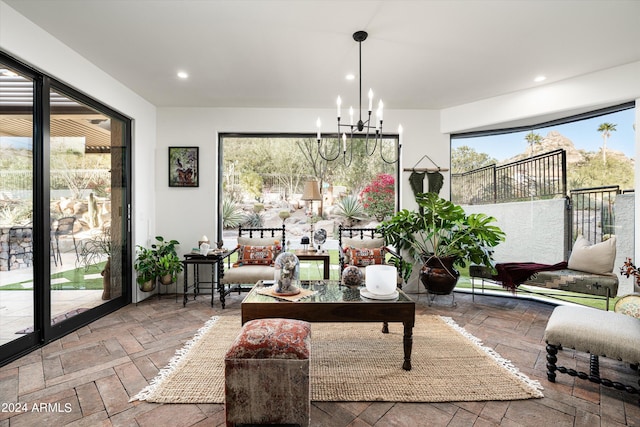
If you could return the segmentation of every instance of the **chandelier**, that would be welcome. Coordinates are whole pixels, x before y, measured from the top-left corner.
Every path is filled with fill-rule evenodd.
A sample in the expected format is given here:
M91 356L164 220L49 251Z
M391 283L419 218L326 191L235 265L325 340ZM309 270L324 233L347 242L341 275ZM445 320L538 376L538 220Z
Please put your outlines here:
M380 144L380 155L383 161L390 164L398 162L402 140L402 125L398 126L398 142L394 143L396 154L395 158L389 159L385 158L382 145L383 141L382 131L383 121L383 101L379 100L375 114L372 119L373 108L373 91L369 88L368 97L368 111L363 121L362 106L362 42L367 39L368 33L364 31L358 31L353 34L353 38L359 45L359 102L358 121L354 122L354 108L349 106L349 124L341 122L341 113L342 99L338 95L337 102L337 138L332 138L333 142L322 140L320 117L316 121L317 131L318 154L326 161L334 161L342 154L345 165L350 165L353 157L354 138L364 140L366 154L370 156L375 153L377 145ZM334 148L326 148L332 144Z

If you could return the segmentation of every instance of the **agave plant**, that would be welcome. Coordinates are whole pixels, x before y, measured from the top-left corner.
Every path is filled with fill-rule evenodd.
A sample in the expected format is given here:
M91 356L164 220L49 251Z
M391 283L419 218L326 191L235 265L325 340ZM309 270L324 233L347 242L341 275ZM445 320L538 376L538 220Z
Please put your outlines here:
M223 229L231 229L236 228L240 225L245 221L245 216L240 208L231 199L225 198L223 201L222 209L222 213Z
M348 225L351 226L357 221L362 220L367 218L364 208L362 204L356 196L346 196L339 201L336 205L336 209L335 214L346 219L348 221Z
M247 227L252 228L259 228L263 227L264 223L264 217L261 213L257 212L252 212L250 213L244 217L244 223Z

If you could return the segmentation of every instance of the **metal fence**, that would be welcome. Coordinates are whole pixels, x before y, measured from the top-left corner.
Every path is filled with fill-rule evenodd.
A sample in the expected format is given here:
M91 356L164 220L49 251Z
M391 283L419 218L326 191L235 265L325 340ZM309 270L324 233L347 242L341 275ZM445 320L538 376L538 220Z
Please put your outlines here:
M573 242L578 235L582 235L591 242L595 243L603 241L605 235L615 234L615 200L617 195L621 193L619 186L605 186L599 187L570 190L570 206L572 222L571 237Z
M75 170L61 171L51 171L50 180L50 187L54 190L67 189L69 186L69 182L84 182L90 185L99 180L109 183L111 178L110 171L106 170L80 169ZM18 171L4 170L0 172L0 191L21 191L33 189L33 175L31 171Z
M566 178L566 152L562 148L553 151L499 166L491 165L464 173L452 174L451 179L451 193L452 199L455 203L468 205L507 202L558 197L564 197L567 191Z

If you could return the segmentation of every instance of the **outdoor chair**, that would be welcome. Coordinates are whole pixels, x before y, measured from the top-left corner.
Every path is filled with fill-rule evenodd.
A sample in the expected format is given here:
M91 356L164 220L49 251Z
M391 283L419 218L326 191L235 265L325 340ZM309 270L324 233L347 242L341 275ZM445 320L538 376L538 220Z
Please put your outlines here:
M384 237L377 228L350 228L340 225L338 230L339 252L340 278L343 271L347 266L353 265L356 266L361 270L363 277L365 277L367 265L386 264L390 264L398 266L402 265L402 257L392 249L386 246ZM399 269L397 285L401 289L403 284L403 279Z
M273 280L275 271L274 262L276 257L281 253L285 239L285 228L284 224L279 228L249 228L239 227L238 234L238 246L231 252L237 254L237 260L232 264L230 260L231 254L227 259L226 266L222 272L221 285L229 287L236 285L238 292L243 291L242 285L254 285L260 280Z
M71 236L73 243L76 256L76 262L79 262L80 259L77 245L75 237L75 232L74 230L76 218L72 216L60 218L54 222L55 228L53 228L53 235L55 242L55 249L54 260L56 255L59 262L62 266L62 261L59 240L61 236Z

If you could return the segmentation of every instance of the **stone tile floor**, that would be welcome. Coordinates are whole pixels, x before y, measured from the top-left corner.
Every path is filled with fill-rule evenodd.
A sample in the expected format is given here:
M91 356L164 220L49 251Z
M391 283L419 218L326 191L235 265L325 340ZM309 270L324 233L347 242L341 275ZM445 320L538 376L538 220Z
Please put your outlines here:
M132 304L5 366L0 369L0 418L0 427L33 426L224 426L224 406L219 404L155 404L143 402L129 402L129 398L143 388L208 318L220 312L219 303L211 309L208 296L202 296L183 307L171 295L160 300L152 298L137 305ZM425 295L412 295L418 301L417 312L449 316L517 366L525 374L540 381L544 387L545 398L520 401L459 402L431 404L382 402L312 402L311 426L359 427L374 426L629 426L640 425L638 397L561 374L555 384L546 380L545 353L541 335L554 306L522 299L476 296L474 304L468 294L456 294L457 307L449 307L447 297L440 297L431 308L427 305ZM602 375L636 384L639 378L621 363L601 359ZM588 357L568 351L561 361L580 370L588 371ZM238 313L243 295L229 296L226 311ZM7 404L25 402L28 409L23 413L7 413Z

